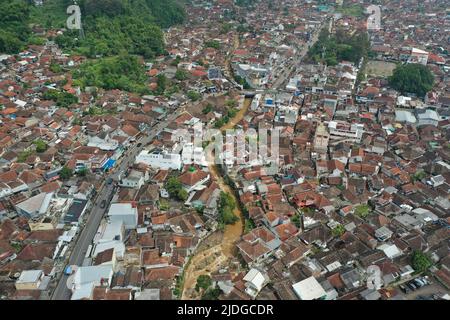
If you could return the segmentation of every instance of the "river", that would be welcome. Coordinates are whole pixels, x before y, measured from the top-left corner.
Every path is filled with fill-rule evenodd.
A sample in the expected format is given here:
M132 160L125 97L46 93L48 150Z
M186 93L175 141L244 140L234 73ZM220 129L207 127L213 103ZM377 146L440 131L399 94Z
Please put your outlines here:
M183 300L198 299L199 297L195 291L195 287L198 276L204 274L210 274L228 266L231 259L237 256L236 242L240 240L244 229L244 217L239 205L237 205L233 213L240 218L234 225L226 225L224 231L217 231L204 240L200 249L191 256L190 261L184 273L183 291L181 298ZM209 170L211 177L218 185L222 191L231 195L238 204L239 202L230 186L226 184L216 165L210 163ZM252 99L245 99L243 105L234 118L221 128L222 131L233 128L238 123L242 120L251 105Z

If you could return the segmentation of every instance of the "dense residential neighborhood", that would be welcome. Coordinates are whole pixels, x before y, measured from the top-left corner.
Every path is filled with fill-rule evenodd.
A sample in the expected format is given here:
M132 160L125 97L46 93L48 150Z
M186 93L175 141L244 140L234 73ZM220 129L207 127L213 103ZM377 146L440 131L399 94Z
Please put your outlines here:
M185 7L185 20L161 27L165 43L164 53L111 56L68 48L69 29L44 25L32 25L32 34L42 39L14 53L0 51L0 299L9 300L361 300L448 300L450 295L450 12L446 0L381 1L381 27L368 29L368 1L264 0L243 2L228 0L192 0ZM261 148L262 132L268 132L266 152L251 158L251 141ZM33 2L34 11L51 5L45 0ZM225 134L223 143L214 143L212 132ZM108 74L110 65L124 67L116 74ZM87 27L84 41L91 41Z

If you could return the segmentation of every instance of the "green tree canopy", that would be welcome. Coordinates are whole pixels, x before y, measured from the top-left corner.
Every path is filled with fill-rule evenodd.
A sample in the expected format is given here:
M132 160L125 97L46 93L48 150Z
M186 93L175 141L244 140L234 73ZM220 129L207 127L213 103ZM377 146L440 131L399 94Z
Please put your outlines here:
M200 289L207 290L212 284L212 280L210 276L208 275L200 275L197 279L196 285L195 287L196 291L199 291Z
M46 142L41 139L36 139L38 140L34 141L34 145L36 146L36 152L41 153L45 152L46 151L48 147Z
M71 169L66 166L64 166L61 170L59 174L60 178L63 180L67 180L71 178L73 174L73 173L72 169Z
M25 47L26 42L31 33L29 26L29 18L30 14L29 5L25 0L1 0L0 5L0 52L11 53L16 53Z
M415 94L420 97L424 97L427 92L433 88L434 80L434 76L430 70L426 66L419 64L407 64L403 65L400 65L396 67L391 77L389 77L389 84L395 89L403 94L407 93L411 93Z
M234 224L239 219L233 212L236 207L236 203L234 199L230 194L223 192L220 193L219 204L219 217L218 219L219 223L225 225L230 224Z
M181 183L177 177L170 177L166 183L165 188L171 197L181 201L185 201L187 199L188 195L187 191L183 188Z
M146 93L148 90L146 84L147 78L145 74L145 69L136 56L121 53L119 56L104 58L94 61L85 62L78 70L73 71L73 77L82 87L93 86L103 88L107 90L116 89L140 93Z
M413 269L419 272L424 272L428 270L432 265L433 264L431 260L426 254L421 251L415 251L413 252L411 262Z

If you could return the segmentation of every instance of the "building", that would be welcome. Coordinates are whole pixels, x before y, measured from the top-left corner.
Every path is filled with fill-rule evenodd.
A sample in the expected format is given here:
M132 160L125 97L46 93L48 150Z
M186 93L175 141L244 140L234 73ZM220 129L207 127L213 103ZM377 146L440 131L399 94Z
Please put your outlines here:
M364 125L359 123L354 123L350 124L345 122L335 121L329 121L328 128L331 136L335 138L341 137L342 138L347 138L355 140L356 142L360 142L364 131Z
M75 274L67 281L72 280L71 286L72 290L72 295L71 300L89 299L95 286L101 286L110 285L112 279L113 273L113 269L112 265L100 265L98 266L91 266L81 267L77 268Z
M181 154L176 154L170 153L166 151L160 150L155 150L151 152L147 150L143 150L136 158L135 163L143 163L153 168L166 170L170 169L177 170L181 170L182 166Z
M44 215L47 211L50 205L52 197L53 197L53 193L41 193L28 199L16 205L16 210L18 214L30 218L36 218L39 216Z
M131 229L135 229L137 227L138 219L138 212L136 207L129 203L115 203L111 205L108 214L108 216L111 222L117 222L122 221L124 225L127 230Z
M251 296L251 297L256 298L256 297L263 288L269 281L270 280L267 274L266 274L255 268L252 268L245 276L243 279L245 281L245 285L246 287L245 292Z
M42 280L44 276L44 272L41 270L24 270L20 275L20 277L16 280L15 285L16 289L19 290L36 290L40 287Z
M327 153L328 149L328 144L330 137L330 136L326 128L323 123L320 123L317 127L315 134L314 141L314 151L320 153Z
M383 226L376 230L375 231L375 237L380 241L386 241L392 237L393 233L392 231L385 226Z
M86 210L88 202L87 200L79 199L74 199L72 203L64 217L64 223L76 223L80 222L83 215Z
M122 178L119 183L119 186L123 187L132 188L137 188L137 189L141 188L144 184L149 178L148 174L149 173L136 170L131 170L126 177Z
M293 286L294 291L301 300L318 300L318 299L322 300L326 299L327 296L325 291L318 281L312 276L311 277L296 283Z

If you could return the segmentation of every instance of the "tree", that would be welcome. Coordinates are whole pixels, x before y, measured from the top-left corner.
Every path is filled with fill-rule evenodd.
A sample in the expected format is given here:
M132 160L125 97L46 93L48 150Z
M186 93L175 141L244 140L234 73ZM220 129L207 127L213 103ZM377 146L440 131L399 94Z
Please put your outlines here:
M210 40L212 41L206 41L205 43L205 47L210 48L219 49L220 47L220 42L219 42L215 40Z
M55 101L58 106L63 107L67 107L73 104L78 103L78 98L74 95L67 92L55 90L56 89L52 89L47 91L41 97L45 100L51 100Z
M168 81L167 77L163 74L159 74L157 77L158 92L162 93L166 90L168 82Z
M203 114L207 114L213 110L213 105L209 103L207 105L202 111Z
M73 170L69 168L66 166L64 166L61 170L59 174L59 175L62 180L67 180L71 178L73 174Z
M80 83L81 87L93 86L102 88L108 90L116 89L144 94L148 91L146 84L147 80L144 67L137 57L123 52L119 56L104 58L93 61L86 62L73 72L73 78Z
M245 219L244 232L245 233L247 233L254 229L256 227L254 221L251 219Z
M86 176L88 172L87 168L84 168L80 169L77 173L79 176L84 177Z
M395 89L403 94L407 93L411 93L415 94L420 97L424 97L426 93L430 91L433 87L434 83L434 76L430 70L426 66L419 64L407 64L405 65L400 65L395 68L393 74L389 79L389 84Z
M212 280L210 276L206 275L201 275L197 278L197 282L195 288L195 289L197 292L201 289L206 290L212 285Z
M296 214L291 217L291 222L298 228L302 227L301 226L301 219L299 214Z
M221 288L215 287L213 288L208 288L204 293L201 298L201 300L217 300L222 292Z
M431 260L426 254L421 251L415 250L412 255L411 262L413 269L418 272L424 272L428 270L432 265L433 264Z
M187 93L188 98L192 100L192 101L196 101L200 99L201 98L201 94L195 91L191 90Z
M339 225L333 229L332 232L333 236L338 237L342 236L345 232L346 231L344 227L345 226Z
M370 207L367 205L360 205L355 208L355 214L360 217L364 219L365 218L369 215L370 211Z
M229 224L233 224L240 219L235 215L233 211L236 207L236 203L234 199L230 194L223 192L220 193L219 204L219 216L218 220L220 224L226 225Z
M182 69L179 69L176 71L175 78L180 81L186 80L188 75L186 71Z
M0 52L11 53L11 54L16 53L24 47L31 33L29 26L30 8L28 3L24 0L12 0L8 1L0 1Z
M188 194L186 190L184 189L180 189L177 194L177 197L180 201L184 201L183 202L187 200L188 196Z
M171 197L181 201L185 201L187 199L188 195L187 191L183 188L181 183L177 177L173 177L169 178L165 186L165 188L168 192Z
M47 149L47 143L41 139L36 139L38 140L34 141L34 145L36 146L36 152L41 153L45 152Z
M88 15L96 16L101 15L106 15L112 17L121 14L124 10L124 6L121 0L85 0L84 5L84 12Z

